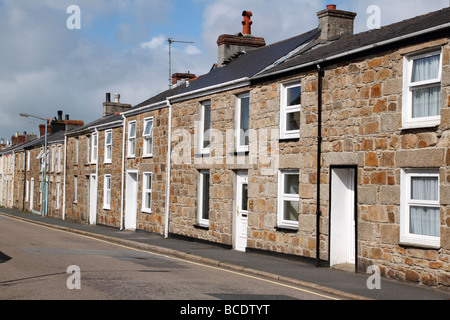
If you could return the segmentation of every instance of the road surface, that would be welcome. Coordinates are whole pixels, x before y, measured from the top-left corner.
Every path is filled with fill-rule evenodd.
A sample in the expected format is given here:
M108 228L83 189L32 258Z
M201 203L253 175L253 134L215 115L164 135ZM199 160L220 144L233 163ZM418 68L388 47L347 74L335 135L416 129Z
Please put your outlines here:
M0 216L0 300L185 300L189 301L220 300L263 300L267 301L282 300L334 300L338 297L255 276L201 264L177 258L130 248L96 239L3 216ZM187 305L185 310L180 311L189 312Z

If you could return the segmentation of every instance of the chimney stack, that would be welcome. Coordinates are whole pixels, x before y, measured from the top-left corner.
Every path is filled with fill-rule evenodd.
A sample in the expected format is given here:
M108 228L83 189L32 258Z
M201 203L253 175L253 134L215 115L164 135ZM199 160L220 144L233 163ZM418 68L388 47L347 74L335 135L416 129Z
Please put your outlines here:
M354 30L354 20L357 14L352 12L337 10L336 5L330 4L326 9L317 13L319 20L319 28L321 31L320 40L329 41L333 41L338 39L343 36L352 35Z
M129 104L124 104L120 102L120 94L115 92L114 97L114 102L111 102L111 94L107 92L106 96L106 100L103 104L103 117L106 117L117 113L122 112L129 110L132 106Z
M243 31L239 33L234 35L226 34L219 36L217 41L218 47L218 60L217 65L220 67L224 65L233 59L237 55L241 53L245 53L249 49L262 47L266 45L264 38L256 37L251 34L251 25L254 23L250 20L253 15L251 11L243 11L242 16L245 18L242 22L243 27Z
M195 78L197 76L194 74L190 74L189 70L187 73L174 73L172 76L172 85L176 85L179 81L184 81L182 80L188 81L191 79Z

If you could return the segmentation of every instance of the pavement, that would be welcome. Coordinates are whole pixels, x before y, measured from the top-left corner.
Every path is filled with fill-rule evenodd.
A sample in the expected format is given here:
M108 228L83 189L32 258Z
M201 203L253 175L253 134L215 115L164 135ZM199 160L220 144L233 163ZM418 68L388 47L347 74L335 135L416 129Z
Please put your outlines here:
M1 208L0 215L29 222L102 240L141 250L173 256L209 265L279 281L334 295L346 300L450 300L450 288L435 288L407 282L389 279L382 277L379 288L369 289L367 285L368 280L371 275L328 268L319 268L305 262L261 253L249 252L243 253L210 243L199 242L171 237L167 238L154 234L141 231L122 231L118 229L99 225L91 225L75 223L9 209Z

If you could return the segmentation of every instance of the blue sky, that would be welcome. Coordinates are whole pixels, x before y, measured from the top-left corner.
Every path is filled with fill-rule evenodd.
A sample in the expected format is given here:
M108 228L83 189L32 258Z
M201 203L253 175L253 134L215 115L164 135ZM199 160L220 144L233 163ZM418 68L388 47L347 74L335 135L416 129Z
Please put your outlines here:
M370 5L378 5L381 10L381 24L385 25L440 9L449 5L448 0L412 0L408 1L394 0L331 1L313 0L50 0L0 0L0 136L8 140L17 131L22 132L37 133L39 122L19 117L18 113L23 112L46 118L53 118L61 109L73 119L83 120L87 123L101 117L102 107L106 92L120 92L122 102L135 105L168 88L168 57L167 38L171 37L177 40L194 42L194 44L173 44L172 72L189 71L198 75L206 73L216 61L217 49L216 41L218 36L225 33L232 34L242 31L242 10L249 10L253 12L252 34L265 38L268 44L294 36L317 27L317 13L331 3L336 4L339 9L357 12L355 32L366 31L367 9ZM65 12L70 5L78 5L81 10L81 30L68 30L65 24L70 15Z

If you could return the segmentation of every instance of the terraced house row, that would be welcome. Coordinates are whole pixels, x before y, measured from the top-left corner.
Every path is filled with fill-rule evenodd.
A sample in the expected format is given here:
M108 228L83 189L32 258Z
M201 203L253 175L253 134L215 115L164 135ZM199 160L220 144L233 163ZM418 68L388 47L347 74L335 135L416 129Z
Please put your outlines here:
M51 135L48 215L76 222L105 225L124 230L143 230L167 237L174 236L210 242L241 251L254 251L298 258L322 267L352 266L356 272L365 272L369 266L378 265L383 276L435 286L450 286L450 28L450 8L358 34L352 33L356 14L330 7L318 13L318 27L295 37L267 45L264 39L251 34L251 12L244 11L243 32L218 37L218 60L209 73L198 77L192 74L175 74L173 87L135 106L121 103L118 95L113 99L107 94L101 119ZM40 139L30 145L24 144L4 149L1 154L1 206L36 212L41 210L42 159Z

